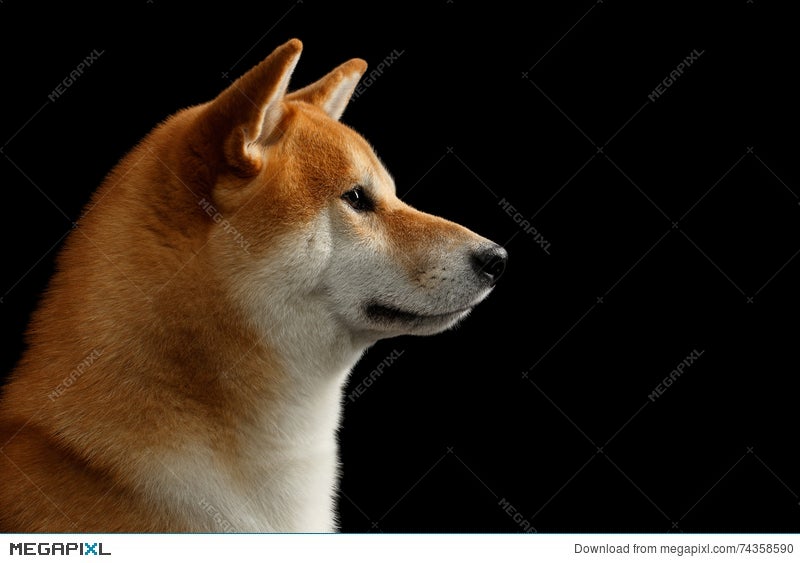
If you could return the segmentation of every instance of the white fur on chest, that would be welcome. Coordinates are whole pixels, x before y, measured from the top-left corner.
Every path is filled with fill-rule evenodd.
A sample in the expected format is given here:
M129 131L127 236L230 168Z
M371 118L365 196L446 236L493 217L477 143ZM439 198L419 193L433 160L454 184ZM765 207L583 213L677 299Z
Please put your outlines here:
M228 453L218 451L202 436L161 457L160 463L148 465L158 473L155 497L163 499L162 509L177 512L191 531L270 532L327 532L336 530L335 507L338 479L337 433L342 409L342 389L349 373L367 346L355 342L330 313L315 281L328 262L330 247L328 217L322 216L306 230L277 243L275 252L261 261L254 261L250 270L228 279L231 298L257 328L263 342L281 367L280 385L259 411L247 414L236 429L237 452L233 460Z
M238 438L242 446L232 460L227 453L217 451L201 438L159 458L158 463L149 464L158 474L155 494L162 509L176 514L193 531L236 532L328 532L336 530L335 505L338 477L338 461L336 435L340 419L342 374L310 396L288 398L280 412L265 412L258 424L242 427Z

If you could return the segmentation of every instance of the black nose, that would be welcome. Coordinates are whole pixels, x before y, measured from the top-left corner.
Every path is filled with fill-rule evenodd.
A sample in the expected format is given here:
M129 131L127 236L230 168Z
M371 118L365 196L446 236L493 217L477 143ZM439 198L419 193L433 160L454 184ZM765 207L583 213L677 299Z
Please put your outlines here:
M473 267L478 275L487 281L490 285L494 285L503 273L506 265L508 256L506 250L497 244L492 246L485 247L473 252L471 258Z

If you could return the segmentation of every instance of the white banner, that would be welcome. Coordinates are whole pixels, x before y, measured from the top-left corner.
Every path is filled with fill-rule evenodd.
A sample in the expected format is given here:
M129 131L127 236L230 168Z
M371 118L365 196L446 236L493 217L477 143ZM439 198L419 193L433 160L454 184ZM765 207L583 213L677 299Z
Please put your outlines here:
M44 559L48 561L63 561L77 558L96 557L101 561L128 562L190 561L198 562L253 561L276 563L308 562L341 563L479 563L509 561L558 563L565 562L669 561L775 563L800 561L800 534L475 534L216 534L2 534L1 561Z

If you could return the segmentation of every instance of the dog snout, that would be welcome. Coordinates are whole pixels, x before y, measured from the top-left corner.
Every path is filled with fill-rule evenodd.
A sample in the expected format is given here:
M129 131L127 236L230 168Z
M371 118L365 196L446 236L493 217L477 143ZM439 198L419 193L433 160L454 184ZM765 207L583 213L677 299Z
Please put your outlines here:
M507 263L508 255L506 250L502 247L496 244L489 246L482 247L472 253L471 258L473 268L477 275L489 285L493 286L504 272Z

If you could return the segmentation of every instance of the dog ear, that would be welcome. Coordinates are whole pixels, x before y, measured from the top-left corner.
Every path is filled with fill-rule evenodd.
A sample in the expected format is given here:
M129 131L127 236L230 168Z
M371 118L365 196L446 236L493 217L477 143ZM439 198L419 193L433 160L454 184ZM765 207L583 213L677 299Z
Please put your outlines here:
M274 50L268 57L234 82L205 108L203 119L207 139L213 143L222 142L223 159L238 173L247 176L256 174L261 166L262 153L260 148L274 131L283 116L284 106L283 101L291 75L298 61L302 48L301 40L293 39Z
M319 107L335 120L340 118L346 107L360 78L367 68L367 64L364 60L355 58L342 64L314 83L289 94L286 99L290 101L303 101Z

